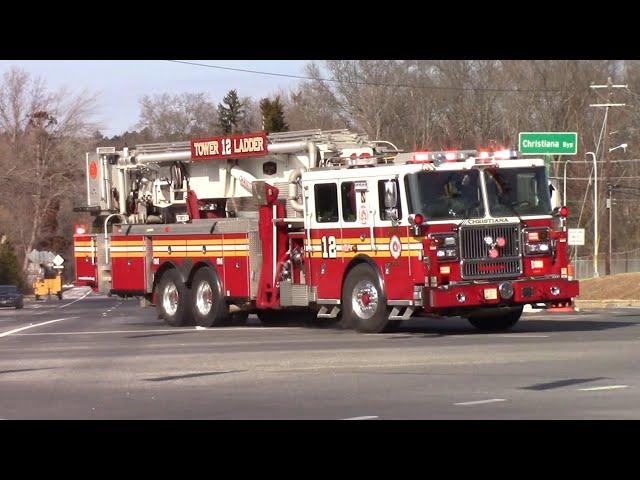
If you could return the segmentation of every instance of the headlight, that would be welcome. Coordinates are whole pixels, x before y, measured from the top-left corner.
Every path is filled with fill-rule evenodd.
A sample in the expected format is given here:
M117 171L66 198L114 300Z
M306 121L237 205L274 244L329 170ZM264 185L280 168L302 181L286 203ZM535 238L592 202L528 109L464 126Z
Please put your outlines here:
M439 260L449 260L456 259L457 257L457 249L453 248L438 248L436 251L436 255Z
M525 255L547 255L551 252L550 235L548 228L533 228L523 230L524 250Z
M436 250L436 256L438 260L445 261L456 259L458 255L457 248L457 239L455 233L451 232L452 233L433 234L429 235L430 250Z
M547 243L536 243L534 244L526 244L526 253L529 254L545 254L549 253L550 249L550 245Z

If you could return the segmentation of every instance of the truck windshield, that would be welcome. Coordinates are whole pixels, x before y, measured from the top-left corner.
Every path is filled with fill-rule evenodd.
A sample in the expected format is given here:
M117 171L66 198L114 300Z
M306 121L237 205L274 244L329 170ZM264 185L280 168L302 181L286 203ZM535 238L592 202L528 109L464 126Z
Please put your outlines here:
M457 218L480 218L484 216L484 207L479 182L479 172L475 170L470 171L432 172L426 171L405 175L405 185L408 197L410 213L419 213L429 220L435 220Z
M0 294L6 294L13 293L17 293L17 288L16 286L6 285L0 285Z
M485 170L485 177L489 209L492 216L526 215L535 214L551 214L551 205L549 184L544 167L532 167L530 168L511 168L489 169Z

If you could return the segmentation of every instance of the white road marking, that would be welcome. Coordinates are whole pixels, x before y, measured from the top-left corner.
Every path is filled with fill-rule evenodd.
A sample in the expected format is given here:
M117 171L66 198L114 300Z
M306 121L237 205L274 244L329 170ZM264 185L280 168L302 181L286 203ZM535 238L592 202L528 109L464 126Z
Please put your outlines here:
M380 418L377 416L362 416L358 417L354 417L342 419L343 420L364 420L375 419Z
M490 399L486 400L482 400L465 402L456 403L453 405L461 406L465 406L483 404L491 403L500 402L506 401L506 399Z
M594 387L588 388L584 388L578 390L582 391L594 391L609 390L626 388L629 386L627 385L611 385L609 386Z
M91 290L89 290L86 294L79 298L69 303L58 307L59 308L64 308L79 301L83 299L87 296L93 291Z
M56 319L40 323L34 324L16 329L11 330L0 334L0 338L8 336L21 331L53 323L58 322L65 320L78 318L80 317L66 317L64 318Z
M174 332L183 332L187 333L196 331L195 329L185 329L175 328L173 329L134 330L104 331L63 332L35 333L19 334L23 336L32 335L73 335L96 334L138 333ZM219 333L232 330L252 331L255 330L267 332L276 332L286 330L299 330L298 328L292 327L280 327L276 328L262 327L233 327L229 328L204 328L198 331L207 331L213 333ZM70 317L74 319L78 317Z
M489 334L485 336L512 338L549 338L549 335L540 335L520 334Z

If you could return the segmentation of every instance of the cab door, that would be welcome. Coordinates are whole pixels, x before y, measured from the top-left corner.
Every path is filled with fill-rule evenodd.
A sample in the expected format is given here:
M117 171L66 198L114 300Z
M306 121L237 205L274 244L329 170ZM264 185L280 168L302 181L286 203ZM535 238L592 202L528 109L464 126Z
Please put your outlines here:
M348 179L340 182L340 214L342 241L338 254L343 260L344 269L354 256L360 254L370 254L372 250L372 238L373 231L371 206L369 204L370 194L368 180L360 180Z
M342 247L342 240L339 210L338 183L334 181L319 181L308 186L309 195L307 199L310 214L307 219L308 231L307 241L310 242L308 253L311 275L311 284L317 287L317 299L340 299L343 264L343 257L337 254Z
M385 283L385 291L388 300L409 300L413 298L412 265L412 258L417 260L420 253L421 239L413 236L410 230L407 218L407 207L403 185L399 178L376 179L376 194L377 211L375 218L376 263L380 269ZM385 190L387 182L395 184L396 197L395 204L388 208L385 203Z

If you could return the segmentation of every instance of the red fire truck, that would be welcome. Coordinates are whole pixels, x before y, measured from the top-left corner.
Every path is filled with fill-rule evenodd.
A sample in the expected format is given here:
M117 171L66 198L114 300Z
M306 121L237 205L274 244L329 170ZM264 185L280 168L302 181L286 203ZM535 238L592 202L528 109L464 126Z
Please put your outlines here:
M478 330L507 330L518 321L525 305L566 306L578 295L578 283L568 276L566 209L554 201L543 159L520 158L511 150L486 150L401 152L391 144L344 130L324 131L314 130L266 135L262 133L139 146L121 150L101 148L86 157L88 206L81 208L95 215L94 223L75 234L76 282L110 294L139 297L145 305L155 304L160 316L170 325L217 326L255 312L263 323L274 323L293 316L321 322L337 322L362 332L382 332L395 322L417 315L466 317Z

